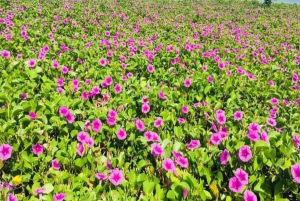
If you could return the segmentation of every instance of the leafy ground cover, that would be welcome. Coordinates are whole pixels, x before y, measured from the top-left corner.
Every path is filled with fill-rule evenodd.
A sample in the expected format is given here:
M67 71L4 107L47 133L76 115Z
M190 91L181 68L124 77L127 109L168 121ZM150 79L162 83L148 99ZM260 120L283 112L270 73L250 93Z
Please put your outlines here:
M101 200L192 200L244 200L248 201L265 200L299 200L300 166L299 106L300 98L298 79L300 59L300 6L280 4L267 9L255 3L239 2L199 1L190 2L174 1L129 1L71 0L63 1L49 0L45 1L18 0L0 2L0 174L0 199L9 201L22 200L88 201Z

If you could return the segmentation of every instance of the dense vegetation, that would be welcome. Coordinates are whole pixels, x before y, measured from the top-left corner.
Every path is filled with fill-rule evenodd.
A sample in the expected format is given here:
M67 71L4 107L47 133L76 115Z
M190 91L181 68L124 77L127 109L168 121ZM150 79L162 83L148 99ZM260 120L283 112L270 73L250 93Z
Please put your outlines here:
M254 2L228 1L156 1L128 0L111 1L89 0L45 1L16 0L0 2L0 199L9 201L64 200L92 201L97 200L192 200L244 200L248 201L265 200L300 200L300 159L299 155L300 141L300 97L298 80L300 59L300 6L274 4L268 8Z

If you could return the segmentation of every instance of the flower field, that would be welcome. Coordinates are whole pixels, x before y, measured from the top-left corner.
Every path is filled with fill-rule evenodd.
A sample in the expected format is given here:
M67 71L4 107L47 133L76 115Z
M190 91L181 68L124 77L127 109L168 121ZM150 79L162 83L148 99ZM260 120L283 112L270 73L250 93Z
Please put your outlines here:
M82 201L113 200L136 201L184 200L197 201L203 200L246 201L287 201L300 200L300 94L299 76L300 70L300 5L275 4L268 8L253 2L235 1L212 1L106 0L39 0L13 0L0 2L0 201Z

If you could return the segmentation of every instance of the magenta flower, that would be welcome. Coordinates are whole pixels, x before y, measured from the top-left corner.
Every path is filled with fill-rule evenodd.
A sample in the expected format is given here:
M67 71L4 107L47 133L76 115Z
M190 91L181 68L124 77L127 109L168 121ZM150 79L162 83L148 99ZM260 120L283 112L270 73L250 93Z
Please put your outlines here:
M272 105L275 105L279 103L279 100L276 98L271 98L270 101Z
M107 76L105 79L104 83L108 86L112 84L113 82L113 80L111 76Z
M156 143L153 143L151 146L151 153L156 157L162 156L164 153L164 151L160 144Z
M162 125L163 121L164 120L160 117L158 117L154 122L154 127L158 128Z
M177 119L179 124L183 124L185 121L185 119L180 117Z
M138 119L139 120L136 120L135 124L138 130L142 132L143 130L144 132L145 128L144 124L142 120Z
M117 114L118 115L116 111L111 109L111 110L108 111L108 116L111 118L117 118Z
M7 201L18 201L18 200L11 192L10 194L9 192ZM0 190L1 190L1 189L0 188Z
M53 159L55 160L52 160L52 168L56 170L59 170L60 169L60 165L57 159Z
M61 72L64 74L68 74L69 70L68 67L64 66L62 66Z
M199 147L200 145L200 141L198 140L191 140L189 144L186 145L186 148L189 150L193 150Z
M269 143L269 138L266 132L264 130L261 134L261 140L266 141L264 142Z
M149 107L148 103L144 103L141 108L142 112L145 114L149 112L150 110L150 105Z
M55 194L53 197L54 201L62 201L66 198L66 194L64 193L58 193L60 194Z
M248 127L248 130L251 132L258 133L260 130L260 125L259 125L255 123L250 123Z
M299 137L295 134L293 136L293 140L295 145L299 150L300 147L300 141Z
M95 177L101 182L107 179L107 175L103 173L97 173L96 172Z
M116 124L116 118L107 117L109 118L106 119L107 124L110 126L112 126Z
M260 139L260 135L256 132L248 132L247 136L250 140L255 141L261 140Z
M84 147L83 144L79 143L77 149L77 153L79 156L83 156L84 151Z
M182 113L187 114L188 112L188 107L186 106L182 106L181 111L182 109Z
M244 193L244 200L247 201L257 201L257 197L252 191L246 190Z
M174 172L175 170L175 164L173 160L169 158L165 158L167 159L164 159L162 165L165 170L169 172Z
M33 193L36 195L39 195L39 198L41 201L42 195L46 190L46 188L42 188L44 187L35 189Z
M216 112L215 116L218 123L219 124L221 124L222 125L226 123L226 116L224 111L223 110L220 110L216 111Z
M85 132L81 131L83 132L79 132L77 135L77 140L82 143L85 144L88 138L88 136Z
M66 117L67 122L70 124L72 124L75 120L75 116L71 113L69 113Z
M27 63L27 65L31 68L32 68L36 65L36 61L34 59L30 59Z
M27 93L23 93L22 95L21 93L21 98L24 100L28 99L27 98Z
M3 50L1 53L1 55L3 58L8 59L10 56L10 52L6 50Z
M118 94L122 92L122 86L120 84L116 84L114 88L115 92Z
M191 86L191 79L187 78L184 80L184 86L188 88Z
M186 198L188 195L188 190L189 189L185 188L184 187L183 194L184 199L186 199Z
M102 121L101 123L100 119L97 119L93 120L93 121L91 125L92 126L92 130L96 132L100 132L100 131L102 128Z
M56 69L59 67L59 64L57 60L53 60L52 63L52 67Z
M300 183L300 164L295 164L291 166L291 170L292 176L294 180L296 183Z
M67 117L70 113L69 109L67 107L63 106L59 108L59 111L60 115L65 116L63 117Z
M107 62L108 61L104 58L101 58L99 61L99 65L104 66L102 67L106 66Z
M123 176L122 172L118 169L114 169L114 171L113 169L109 178L110 182L114 185L117 186L121 184L123 180Z
M230 155L228 150L226 149L224 150L223 150L222 154L220 156L220 161L222 165L223 165L227 164L230 158Z
M270 118L268 118L267 121L267 123L273 127L276 126L276 121L274 119Z
M222 140L221 135L218 133L213 133L210 137L210 143L214 145L218 145L221 144Z
M247 171L246 173L243 169L239 168L235 171L235 175L237 179L238 178L240 182L244 185L247 185L248 183L248 176Z
M0 147L0 160L3 161L7 160L7 159L11 158L12 152L12 146L11 146L8 144L2 144Z
M148 72L153 73L154 72L154 68L153 65L149 65L147 68Z
M125 140L127 135L126 136L126 131L120 128L119 128L116 135L119 140Z
M41 144L37 143L32 147L32 149L34 154L38 155L43 153L43 146Z
M178 156L176 162L179 166L183 168L187 168L189 164L188 161L188 159L181 156Z
M208 77L209 78L207 78L210 83L213 83L213 78L210 74Z
M236 111L234 114L234 118L236 121L240 121L243 117L243 113L240 111Z
M240 147L239 152L238 154L241 161L246 162L250 161L252 157L252 153L250 147L247 145Z
M161 99L165 99L166 98L164 93L162 92L164 91L159 91L159 98Z
M37 118L37 114L34 112L29 112L29 117L32 121L33 120Z
M237 193L241 193L242 189L243 189L243 185L239 180L237 177L232 177L231 179L230 177L229 184L229 189L234 192Z

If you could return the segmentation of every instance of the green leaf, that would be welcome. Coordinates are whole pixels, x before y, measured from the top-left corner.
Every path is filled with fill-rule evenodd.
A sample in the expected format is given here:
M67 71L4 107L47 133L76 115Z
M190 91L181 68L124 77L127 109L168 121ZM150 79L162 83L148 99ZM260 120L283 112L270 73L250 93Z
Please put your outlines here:
M86 158L79 158L75 160L75 165L79 167L81 167L86 164L87 160Z
M153 192L155 185L155 183L153 182L151 182L147 180L143 182L143 191L145 194L149 194L149 193Z
M167 194L167 198L173 200L177 199L176 198L176 195L174 191L173 190L169 190Z
M135 183L137 178L136 175L135 171L131 170L129 173L128 178L129 176L129 181L132 185L133 184Z
M146 174L144 173L140 173L142 174L139 174L137 178L137 182L142 182L147 180L148 178Z
M54 188L52 184L48 183L44 185L44 188L47 189L43 192L46 194L48 194L53 191Z

